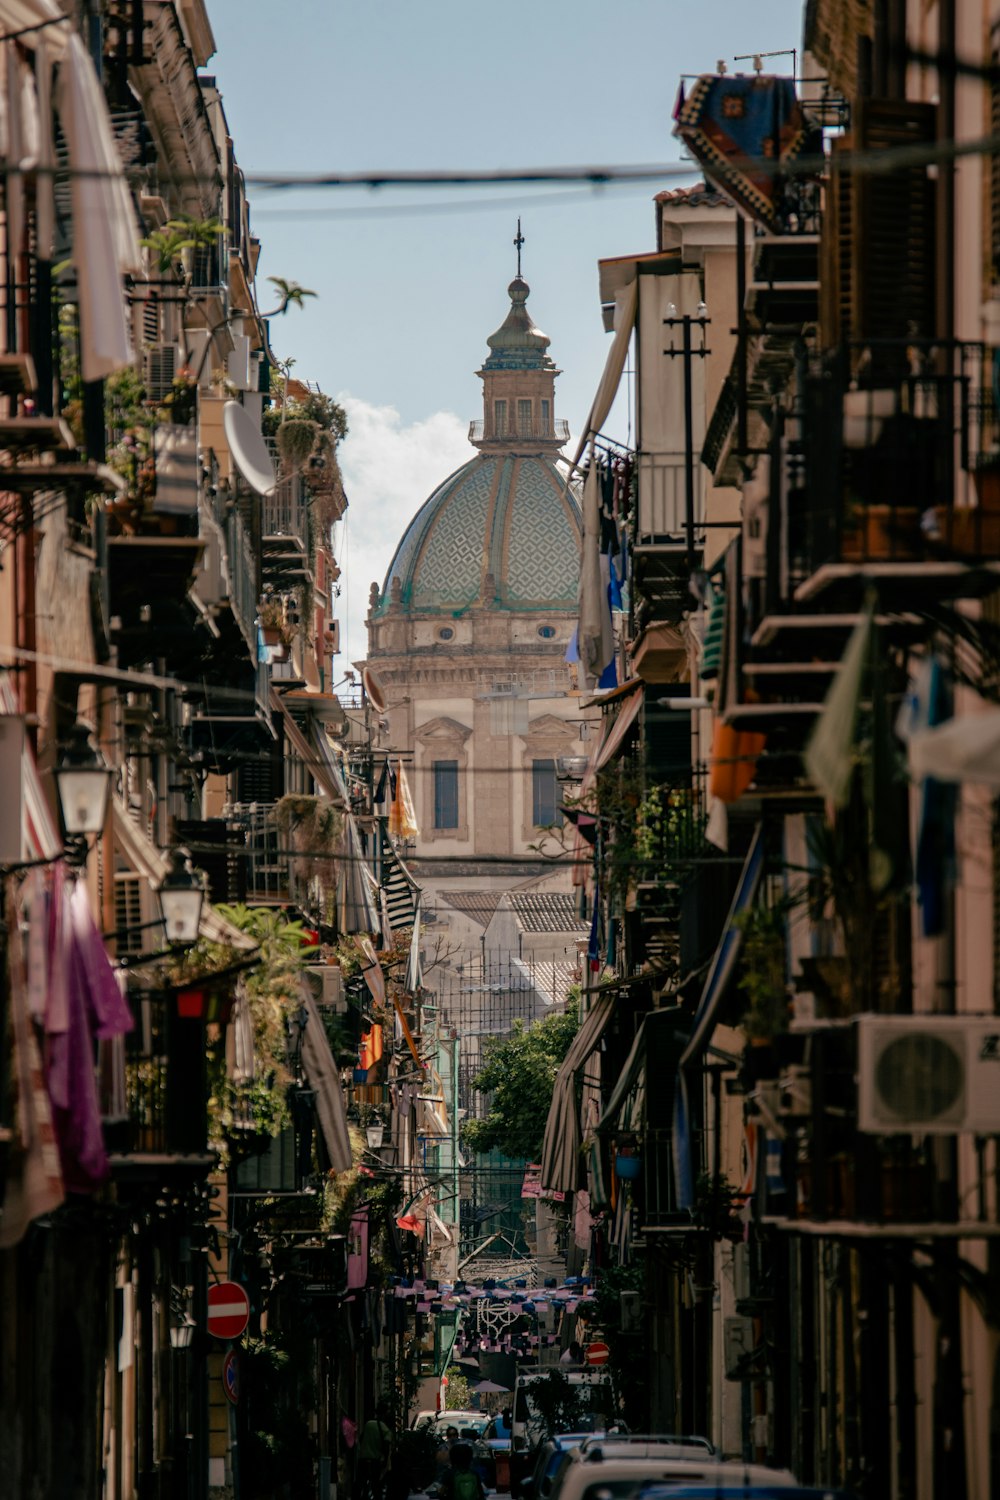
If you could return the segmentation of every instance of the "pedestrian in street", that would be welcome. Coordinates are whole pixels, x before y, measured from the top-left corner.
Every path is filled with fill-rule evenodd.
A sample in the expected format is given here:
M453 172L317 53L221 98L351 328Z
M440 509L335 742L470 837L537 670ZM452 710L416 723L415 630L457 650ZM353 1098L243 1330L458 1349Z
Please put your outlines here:
M472 1467L473 1455L472 1445L461 1441L454 1444L450 1451L450 1465L445 1471L440 1480L440 1489L442 1500L485 1500L485 1491L482 1480Z
M392 1429L389 1425L390 1409L385 1401L377 1403L375 1415L367 1421L362 1431L359 1447L359 1488L361 1500L382 1500L386 1477L391 1459L393 1443Z
M583 1361L583 1353L580 1344L574 1340L569 1344L560 1357L559 1363L562 1365L580 1365Z

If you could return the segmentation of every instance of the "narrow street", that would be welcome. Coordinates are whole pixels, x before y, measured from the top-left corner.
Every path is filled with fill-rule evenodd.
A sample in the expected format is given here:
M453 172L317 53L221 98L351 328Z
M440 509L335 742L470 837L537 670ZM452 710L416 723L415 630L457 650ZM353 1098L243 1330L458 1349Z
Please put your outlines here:
M248 0L0 0L0 1134L0 1500L1000 1500L1000 0L717 0L683 15L656 0L406 6Z

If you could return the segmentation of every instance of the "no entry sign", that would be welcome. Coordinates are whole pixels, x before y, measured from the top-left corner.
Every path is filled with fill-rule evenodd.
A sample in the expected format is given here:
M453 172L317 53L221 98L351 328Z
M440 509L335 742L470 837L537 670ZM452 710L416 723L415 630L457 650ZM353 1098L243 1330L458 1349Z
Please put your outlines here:
M211 1286L208 1293L208 1333L220 1339L234 1339L239 1337L246 1328L249 1317L249 1301L242 1287L232 1281L225 1281Z
M585 1345L584 1356L586 1364L593 1366L599 1366L608 1362L610 1350L606 1343L599 1341L595 1341Z

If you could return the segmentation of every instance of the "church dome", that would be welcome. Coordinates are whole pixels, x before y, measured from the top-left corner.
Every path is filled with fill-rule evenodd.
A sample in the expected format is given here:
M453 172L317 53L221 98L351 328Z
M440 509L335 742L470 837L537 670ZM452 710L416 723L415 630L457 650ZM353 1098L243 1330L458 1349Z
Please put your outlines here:
M475 604L511 611L565 610L576 604L582 524L577 499L554 460L544 455L509 452L481 453L450 476L432 494L413 519L394 554L375 613L380 616L394 603L411 612L460 612Z

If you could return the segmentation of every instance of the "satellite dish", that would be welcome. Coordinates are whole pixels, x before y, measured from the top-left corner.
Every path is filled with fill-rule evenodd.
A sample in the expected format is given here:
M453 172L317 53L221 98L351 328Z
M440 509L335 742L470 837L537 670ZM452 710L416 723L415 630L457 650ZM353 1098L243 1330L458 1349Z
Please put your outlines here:
M223 411L223 424L227 443L235 465L244 479L259 495L269 496L277 486L277 478L273 463L262 435L247 411L235 400L226 401Z
M362 681L365 693L373 708L379 713L384 712L387 706L384 687L380 680L372 670L366 666L362 672Z

